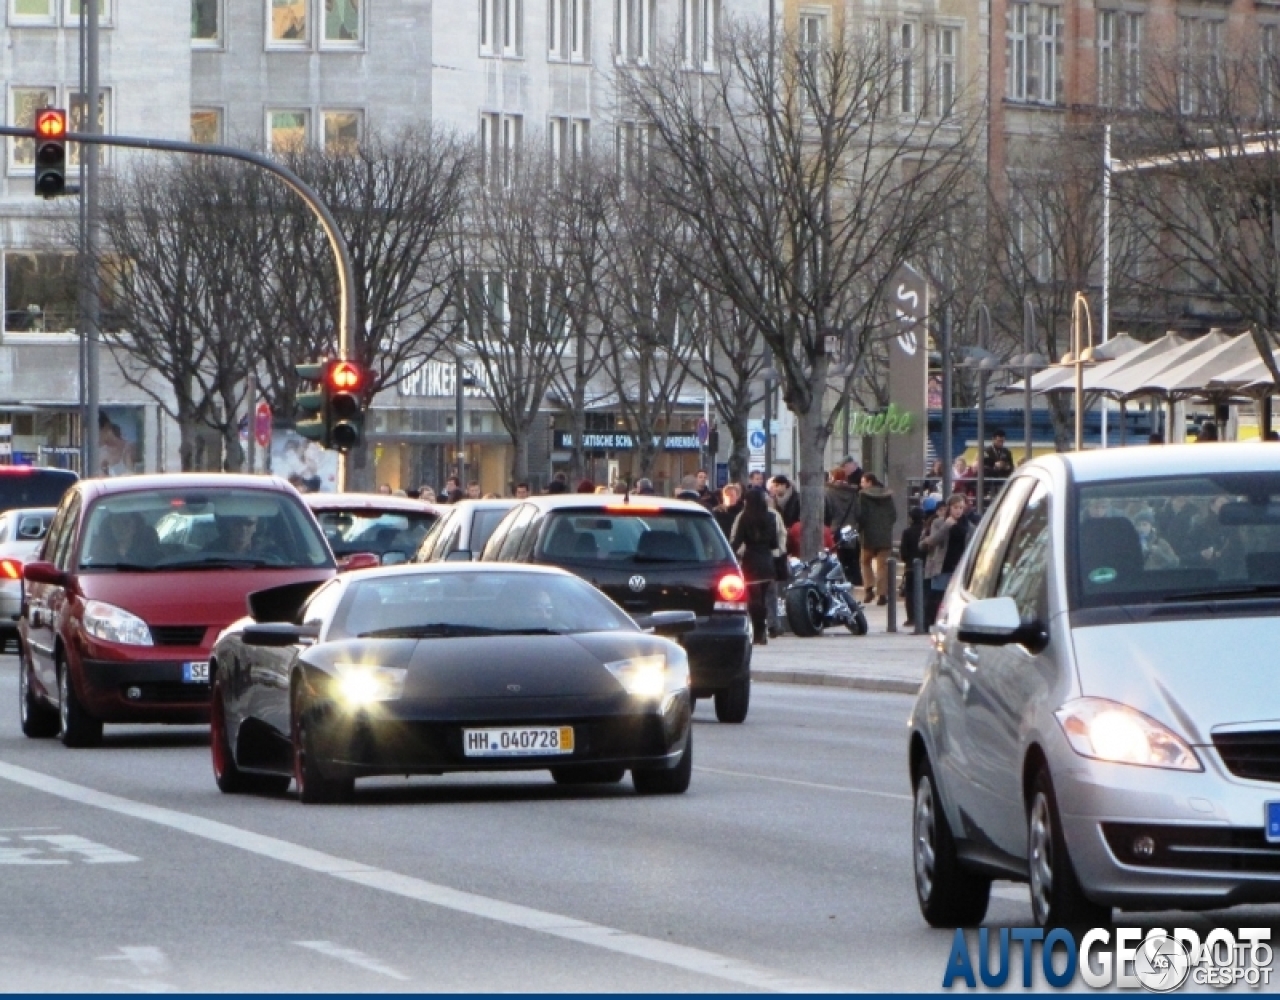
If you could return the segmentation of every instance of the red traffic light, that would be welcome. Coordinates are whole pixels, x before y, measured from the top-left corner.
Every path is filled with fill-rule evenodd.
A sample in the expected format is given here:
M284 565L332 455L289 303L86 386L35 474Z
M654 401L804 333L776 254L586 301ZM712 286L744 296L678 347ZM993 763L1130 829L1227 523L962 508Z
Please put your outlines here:
M65 137L67 129L66 111L58 109L43 109L37 113L35 121L35 129L39 137L43 139L59 139Z
M328 373L328 381L331 389L338 392L357 393L363 388L364 372L358 364L347 361L334 362Z

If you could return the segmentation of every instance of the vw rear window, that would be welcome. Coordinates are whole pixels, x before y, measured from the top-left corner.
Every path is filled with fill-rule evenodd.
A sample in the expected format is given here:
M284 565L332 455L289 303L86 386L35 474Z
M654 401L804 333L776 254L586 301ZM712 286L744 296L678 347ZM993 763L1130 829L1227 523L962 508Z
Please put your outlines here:
M25 508L46 507L57 507L63 495L78 479L71 471L25 467L5 467L0 474L0 511Z
M712 517L691 512L673 511L648 511L624 512L612 511L561 511L550 514L540 540L538 555L541 561L560 564L608 564L612 565L701 564L729 562L733 557L723 536Z

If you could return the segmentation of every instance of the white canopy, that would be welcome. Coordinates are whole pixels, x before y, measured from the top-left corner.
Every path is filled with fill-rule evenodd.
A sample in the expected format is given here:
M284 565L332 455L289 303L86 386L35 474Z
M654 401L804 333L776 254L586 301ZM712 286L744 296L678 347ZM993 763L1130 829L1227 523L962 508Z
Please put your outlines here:
M1163 395L1165 391L1158 381L1159 376L1194 359L1200 358L1229 340L1221 331L1212 331L1203 337L1189 341L1137 364L1128 366L1124 370L1099 376L1095 381L1094 390L1118 399L1139 395Z
M1246 333L1231 338L1214 348L1180 363L1148 381L1148 386L1166 397L1175 398L1203 395L1221 395L1230 391L1225 386L1213 387L1210 382L1214 376L1237 368L1251 359L1257 360L1257 352L1251 336Z

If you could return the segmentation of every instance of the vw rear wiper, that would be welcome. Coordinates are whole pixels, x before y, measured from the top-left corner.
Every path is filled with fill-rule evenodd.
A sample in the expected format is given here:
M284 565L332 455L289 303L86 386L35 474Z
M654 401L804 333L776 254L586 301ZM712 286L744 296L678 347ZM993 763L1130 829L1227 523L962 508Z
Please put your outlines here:
M1188 602L1249 597L1280 596L1280 582L1273 582L1222 589L1175 593L1164 597L1163 602Z

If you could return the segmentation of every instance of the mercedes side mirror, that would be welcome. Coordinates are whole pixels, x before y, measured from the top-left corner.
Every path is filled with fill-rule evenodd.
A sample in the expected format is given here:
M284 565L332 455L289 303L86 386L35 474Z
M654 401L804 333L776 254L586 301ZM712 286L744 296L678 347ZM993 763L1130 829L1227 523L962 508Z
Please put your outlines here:
M301 644L309 645L317 639L320 631L319 626L314 624L304 625L271 622L246 626L241 633L242 642L247 645L278 648Z
M966 606L961 614L956 636L961 642L977 645L1002 646L1015 643L1025 645L1033 652L1039 652L1048 644L1047 628L1041 622L1023 623L1015 601L1011 597L1001 596L974 601Z

